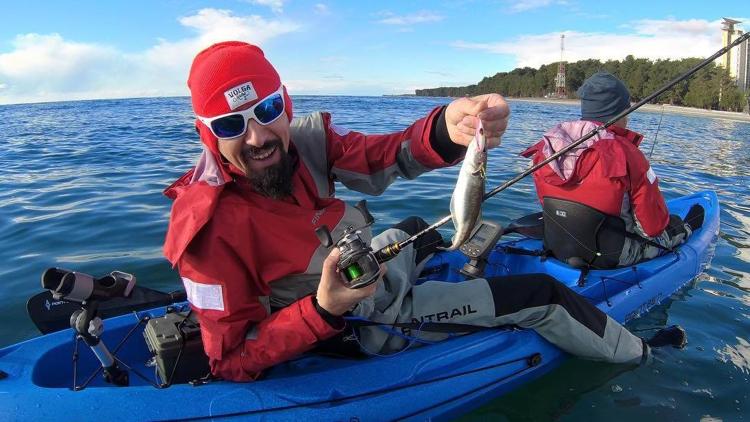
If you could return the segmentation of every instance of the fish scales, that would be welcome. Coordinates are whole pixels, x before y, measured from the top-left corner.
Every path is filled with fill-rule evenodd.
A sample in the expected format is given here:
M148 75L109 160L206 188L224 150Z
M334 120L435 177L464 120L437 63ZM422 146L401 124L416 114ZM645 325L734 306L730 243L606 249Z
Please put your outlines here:
M439 248L446 250L455 250L467 241L481 215L481 207L485 189L487 154L487 143L483 128L480 120L474 137L468 146L466 154L460 170L457 182L451 198L450 209L455 232L450 246L446 248Z

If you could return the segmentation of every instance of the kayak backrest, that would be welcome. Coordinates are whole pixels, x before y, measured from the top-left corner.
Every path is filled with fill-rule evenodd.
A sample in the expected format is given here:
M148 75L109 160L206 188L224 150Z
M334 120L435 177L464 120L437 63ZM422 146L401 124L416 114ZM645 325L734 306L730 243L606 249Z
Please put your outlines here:
M621 218L607 215L591 207L580 203L552 197L545 197L543 203L544 236L543 241L545 249L551 253L557 259L577 268L586 267L604 269L617 267L625 241L625 223Z

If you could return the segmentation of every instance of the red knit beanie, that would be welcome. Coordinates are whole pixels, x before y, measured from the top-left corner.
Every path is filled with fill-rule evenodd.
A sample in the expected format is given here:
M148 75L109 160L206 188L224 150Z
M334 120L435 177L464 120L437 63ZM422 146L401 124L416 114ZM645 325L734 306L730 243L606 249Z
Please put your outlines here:
M211 117L247 108L276 91L281 85L279 75L259 47L239 41L228 41L215 44L198 53L193 61L187 83L190 90L193 109L196 114L203 117ZM202 142L214 153L218 155L218 140L206 126L196 120ZM284 87L285 111L290 122L292 118L292 103Z

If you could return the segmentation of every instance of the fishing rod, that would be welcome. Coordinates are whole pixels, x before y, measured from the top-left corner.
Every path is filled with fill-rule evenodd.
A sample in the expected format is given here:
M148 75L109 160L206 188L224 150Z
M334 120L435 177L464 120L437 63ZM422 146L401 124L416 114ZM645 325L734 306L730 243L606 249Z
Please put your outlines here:
M594 136L602 130L608 128L618 121L657 97L677 84L683 81L734 47L749 39L750 32L747 32L730 44L724 47L689 70L666 84L661 88L615 116L601 126L594 129L574 142L555 153L549 157L519 174L510 180L486 193L483 197L482 202L513 185L522 179L538 170L559 157L563 155ZM437 228L451 220L450 214L432 225L402 241L397 241L387 245L376 252L375 256L378 262L385 262L393 258L404 248L417 240L428 232Z

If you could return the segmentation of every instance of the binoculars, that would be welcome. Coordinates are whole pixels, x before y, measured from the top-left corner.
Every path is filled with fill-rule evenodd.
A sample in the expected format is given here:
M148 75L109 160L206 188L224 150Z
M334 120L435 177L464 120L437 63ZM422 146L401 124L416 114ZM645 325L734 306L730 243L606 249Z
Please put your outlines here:
M113 271L109 274L99 278L84 273L58 268L48 268L41 276L42 287L51 291L55 300L67 300L81 303L94 300L105 300L118 297L129 297L136 283L136 276L119 271Z

